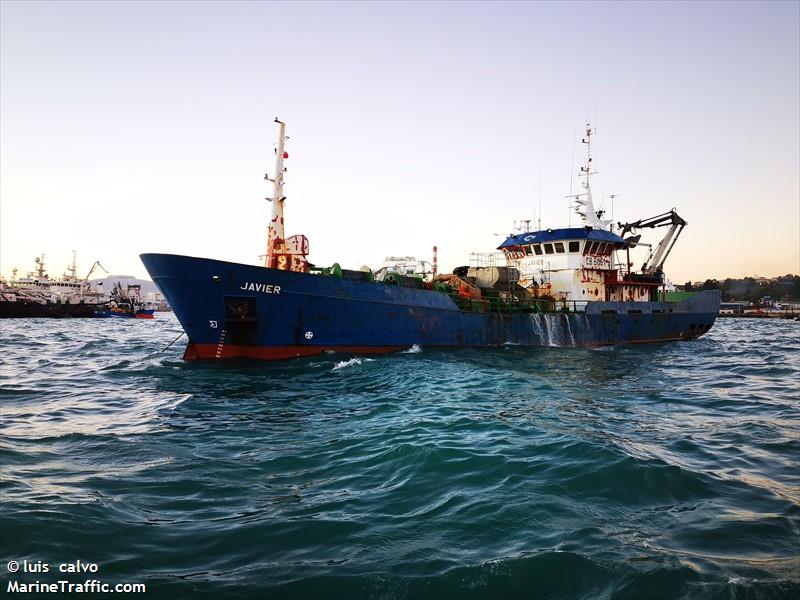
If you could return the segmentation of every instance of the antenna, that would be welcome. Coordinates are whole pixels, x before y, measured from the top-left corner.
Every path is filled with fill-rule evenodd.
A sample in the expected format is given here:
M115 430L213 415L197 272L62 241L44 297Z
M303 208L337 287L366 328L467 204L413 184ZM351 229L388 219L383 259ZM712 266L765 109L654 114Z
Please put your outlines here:
M542 203L542 198L541 175L541 163L540 161L539 172L539 195L538 218L538 230L541 231L541 225Z
M72 261L71 265L68 269L70 273L73 280L77 278L77 268L76 264L77 260L77 254L75 250L72 250Z
M530 227L531 219L521 219L518 225L516 219L513 223L513 229L514 233L525 233L530 231Z
M577 136L577 130L575 129L572 136L573 141L572 154L570 164L570 187L569 192L568 219L569 226L571 227L571 212L572 206L571 199L573 195L573 178L574 180L573 170L575 150L575 145L574 141Z
M595 114L594 118L595 128L595 133L597 132L598 116L598 111L599 101L595 100Z
M612 225L613 227L614 213L614 202L615 198L621 196L620 194L610 194L609 197L611 200L611 217Z

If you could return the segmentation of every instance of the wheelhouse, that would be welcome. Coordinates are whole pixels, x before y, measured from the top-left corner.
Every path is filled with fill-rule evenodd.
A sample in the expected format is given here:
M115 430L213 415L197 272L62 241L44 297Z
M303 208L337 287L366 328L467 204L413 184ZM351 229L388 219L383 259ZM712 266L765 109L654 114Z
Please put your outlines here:
M623 263L619 265L617 253L629 249L626 240L612 231L587 226L578 228L549 229L510 236L497 248L504 253L509 265L516 267L520 273L519 284L527 289L533 297L549 297L557 300L576 301L649 301L655 298L657 288L662 282L660 277L644 278L640 275L633 275L627 252L623 254Z

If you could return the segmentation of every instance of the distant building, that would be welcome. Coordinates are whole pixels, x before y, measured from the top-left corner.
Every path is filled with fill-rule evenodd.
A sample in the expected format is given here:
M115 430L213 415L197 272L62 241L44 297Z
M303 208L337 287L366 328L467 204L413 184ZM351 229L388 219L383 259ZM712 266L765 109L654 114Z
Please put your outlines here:
M742 302L724 302L720 304L720 314L725 315L738 315L743 314L744 310L748 305L748 303Z
M755 282L761 285L772 285L778 282L778 278L770 278L766 277L754 276L753 278Z
M155 310L160 311L167 311L171 310L166 300L160 292L150 292L145 295L146 308Z

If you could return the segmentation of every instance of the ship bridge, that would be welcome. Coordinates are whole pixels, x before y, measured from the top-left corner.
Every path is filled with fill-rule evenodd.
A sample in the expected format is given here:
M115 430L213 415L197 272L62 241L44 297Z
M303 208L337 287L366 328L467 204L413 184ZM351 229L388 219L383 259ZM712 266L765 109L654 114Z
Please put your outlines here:
M510 247L537 244L567 242L572 249L568 252L580 252L580 243L589 241L606 243L621 247L625 245L625 241L621 236L609 231L587 227L572 228L550 229L541 231L529 232L510 236L497 248L503 250Z
M619 235L610 231L588 227L551 229L523 233L509 236L498 248L504 253L508 262L520 270L520 285L526 288L534 295L574 301L610 300L646 301L654 298L654 289L662 282L657 277L647 281L633 281L634 277L630 273L630 265L622 265L627 275L619 277L614 251L628 249L627 242Z
M612 251L624 248L626 243L622 237L610 231L588 227L576 228L549 229L510 236L497 248L505 253L509 260L521 260L527 257L542 257L542 261L531 263L543 266L545 258L555 269L579 269L584 268L613 269Z
M604 211L595 210L590 182L594 173L591 152L591 138L597 132L587 123L582 143L586 146L586 159L580 170L582 192L570 196L572 206L583 221L582 227L543 230L511 235L497 248L504 254L509 264L519 271L519 284L534 296L574 302L605 301L644 302L656 300L659 285L663 285L663 263L686 222L673 210L653 218L619 225L621 235L613 232L612 220L603 220ZM625 234L646 227L652 227L671 226L668 234L655 248L651 246L651 251L640 273L633 273L629 250L639 244L640 234L624 239ZM616 267L616 254L617 250L625 250L622 270Z

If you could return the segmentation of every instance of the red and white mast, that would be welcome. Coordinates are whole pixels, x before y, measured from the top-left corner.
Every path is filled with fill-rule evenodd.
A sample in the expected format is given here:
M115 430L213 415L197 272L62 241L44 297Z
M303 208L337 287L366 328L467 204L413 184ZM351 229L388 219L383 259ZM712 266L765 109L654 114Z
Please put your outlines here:
M272 212L268 230L268 240L264 266L268 268L278 268L279 256L285 253L284 210L285 197L283 191L285 167L283 162L289 156L285 151L285 124L276 117L275 122L279 124L279 133L276 154L275 176L271 180L266 174L265 179L273 183L273 195L267 200L272 202Z

